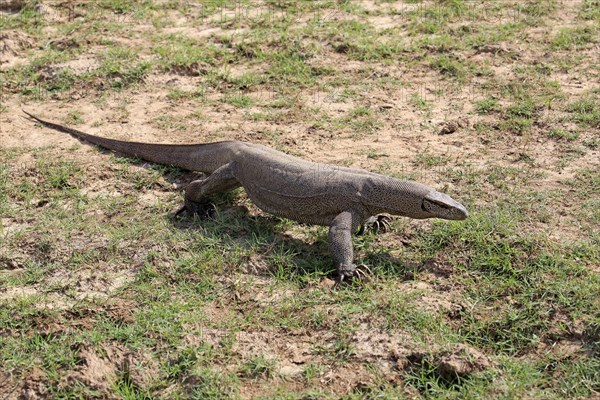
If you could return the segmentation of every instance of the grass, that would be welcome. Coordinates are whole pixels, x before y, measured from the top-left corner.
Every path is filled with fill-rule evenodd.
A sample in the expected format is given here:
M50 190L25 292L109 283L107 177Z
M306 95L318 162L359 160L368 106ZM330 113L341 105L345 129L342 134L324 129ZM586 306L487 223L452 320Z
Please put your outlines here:
M553 128L547 132L547 136L551 138L554 138L559 140L574 141L579 137L579 133L577 132L572 132L559 128Z
M572 49L577 50L591 45L597 41L598 29L586 26L585 27L569 28L565 28L559 31L559 33L551 40L550 47L553 50L565 50Z
M418 110L427 112L431 110L431 107L427 100L418 94L414 93L411 97L411 104Z
M239 108L247 108L251 106L253 102L251 98L247 96L243 95L235 95L228 97L226 100L227 103Z
M586 125L597 128L600 127L600 106L598 105L597 96L595 97L589 97L583 98L567 105L566 109L571 115L571 119L579 124Z
M466 74L466 68L464 64L460 61L448 56L442 55L433 59L431 63L431 67L437 70L441 73L456 78L460 79L464 79Z
M489 97L475 102L475 111L479 114L489 114L493 112L498 111L499 107L498 106L498 100L492 97Z
M600 391L599 362L599 180L597 160L598 90L584 85L597 77L595 3L535 2L480 4L459 0L428 3L407 0L401 10L395 2L268 2L263 8L250 1L221 1L201 6L191 3L109 0L75 6L73 19L54 21L31 2L19 12L0 17L0 27L9 33L7 57L17 54L20 62L2 67L0 119L9 144L0 149L0 380L16 392L51 398L197 399L248 398L308 399L335 398L594 398ZM83 148L14 117L23 108L84 131L96 126L111 138L126 132L133 140L187 143L238 139L261 143L316 161L363 168L393 176L418 179L462 201L471 213L466 221L394 220L392 231L353 238L356 262L373 270L372 280L330 290L335 273L324 227L302 225L259 211L242 189L215 197L218 212L213 219L171 218L184 197L175 187L198 177L187 172ZM470 120L450 135L438 136L433 128L441 121L465 117Z
M203 64L214 65L217 63L226 61L225 57L226 53L213 46L203 46L197 41L179 36L168 36L159 42L152 51L158 56L161 67L166 70L173 71L183 74L201 74L207 72L203 72Z

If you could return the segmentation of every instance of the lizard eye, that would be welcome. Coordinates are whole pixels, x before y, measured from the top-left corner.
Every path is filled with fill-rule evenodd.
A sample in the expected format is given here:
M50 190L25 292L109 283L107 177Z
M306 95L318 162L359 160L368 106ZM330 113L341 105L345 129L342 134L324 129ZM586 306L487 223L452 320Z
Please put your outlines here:
M422 203L422 210L432 214L435 216L447 219L451 219L462 220L467 218L468 214L467 210L461 205L456 206L442 202L440 202L430 199L425 198Z
M430 199L424 199L422 203L422 209L427 212L441 218L455 219L452 217L455 211L454 207L444 203L435 201Z
M429 199L424 199L422 203L422 210L430 213L437 214L438 214L449 211L446 205L433 201Z

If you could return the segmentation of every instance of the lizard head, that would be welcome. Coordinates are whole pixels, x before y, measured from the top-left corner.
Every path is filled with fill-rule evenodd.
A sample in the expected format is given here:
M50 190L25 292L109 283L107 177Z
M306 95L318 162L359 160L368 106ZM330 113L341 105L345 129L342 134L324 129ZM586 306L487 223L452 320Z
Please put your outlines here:
M468 212L464 206L447 195L437 191L433 190L423 197L421 206L422 210L428 214L430 214L424 218L439 218L451 220L465 220L468 216Z
M372 175L367 179L363 181L363 185L359 193L362 203L370 215L385 213L418 219L437 218L452 220L465 220L468 216L468 212L464 206L447 195L422 184L415 182L395 179L390 177Z

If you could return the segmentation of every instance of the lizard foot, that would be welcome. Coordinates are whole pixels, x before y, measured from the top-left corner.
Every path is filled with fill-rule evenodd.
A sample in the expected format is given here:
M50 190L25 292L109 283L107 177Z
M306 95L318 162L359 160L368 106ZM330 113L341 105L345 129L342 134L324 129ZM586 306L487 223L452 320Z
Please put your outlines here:
M200 202L196 202L186 199L183 206L179 210L175 212L174 216L177 217L184 212L191 216L196 215L202 220L210 218L215 215L216 209L215 204L208 200L205 200Z
M387 214L381 214L369 217L360 227L356 235L361 235L365 233L366 230L372 231L376 233L380 232L385 233L390 229L392 220L393 220L391 216Z
M341 265L338 270L339 275L332 289L335 290L341 286L345 280L347 282L349 281L345 278L349 278L352 280L356 280L362 282L368 281L370 276L372 272L368 266L363 264L359 266L352 264L349 265Z

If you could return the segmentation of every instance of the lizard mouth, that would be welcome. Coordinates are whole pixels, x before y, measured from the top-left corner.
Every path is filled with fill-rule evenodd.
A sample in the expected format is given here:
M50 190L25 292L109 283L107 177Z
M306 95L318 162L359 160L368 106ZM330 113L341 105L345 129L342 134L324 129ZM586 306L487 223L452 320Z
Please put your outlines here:
M452 202L446 201L442 201L426 197L423 199L422 206L422 210L434 215L435 216L441 218L455 220L463 220L468 217L468 213L466 209L461 204L449 199Z

